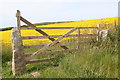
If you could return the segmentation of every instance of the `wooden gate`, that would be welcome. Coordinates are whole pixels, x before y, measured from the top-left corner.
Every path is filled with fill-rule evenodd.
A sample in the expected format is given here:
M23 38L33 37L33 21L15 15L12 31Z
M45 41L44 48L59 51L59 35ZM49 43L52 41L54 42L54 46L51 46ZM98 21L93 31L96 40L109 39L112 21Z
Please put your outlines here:
M81 42L80 39L81 36L96 36L99 41L99 37L100 25L99 25L96 27L37 27L33 24L24 18L20 15L20 11L18 9L17 11L17 15L16 13L17 21L17 27L12 29L12 46L13 50L12 67L12 71L14 75L23 71L25 71L26 65L27 64L46 61L53 59L51 58L47 59L33 60L32 59L37 56L43 54L52 54L66 52L74 51L79 50L80 46L80 44L85 43L90 43L88 42ZM45 39L43 38L47 38L52 41L52 42L48 44L32 45L23 45L23 44L22 40L27 39ZM71 29L71 30L67 32L63 35L50 35L43 31L42 29ZM41 34L44 36L23 36L22 38L21 34L21 30L26 30L27 28L27 30L31 29L35 30ZM95 34L80 34L80 29L97 29L97 33ZM77 41L70 43L72 42L66 43L60 43L60 40L64 39L66 37L77 37ZM35 48L37 47L42 47L41 49L37 51L32 54L26 54L24 53L24 49L29 48ZM51 47L53 47L54 46L59 46L64 49L63 50L51 51L44 51L47 49ZM77 46L77 48L73 49L69 49L67 46L72 44L76 44ZM20 22L21 21L27 24L30 27L21 27ZM75 34L69 35L72 33L77 30L78 31L77 34ZM58 39L55 39L56 38Z

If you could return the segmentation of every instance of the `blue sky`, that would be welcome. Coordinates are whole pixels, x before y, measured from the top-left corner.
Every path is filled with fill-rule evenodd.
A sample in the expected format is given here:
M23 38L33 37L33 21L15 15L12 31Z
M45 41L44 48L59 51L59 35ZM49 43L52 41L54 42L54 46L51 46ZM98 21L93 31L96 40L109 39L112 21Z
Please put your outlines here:
M27 19L31 22L33 23L46 22L51 22L56 21L54 22L61 21L78 21L83 20L98 19L102 18L117 17L118 15L118 1L120 0L103 0L99 1L95 0L18 0L1 0L0 3L0 24L1 28L4 27L8 27L10 26L15 27L16 25L16 18L15 16L16 10L20 10L21 11L21 15ZM23 22L22 25L24 24Z

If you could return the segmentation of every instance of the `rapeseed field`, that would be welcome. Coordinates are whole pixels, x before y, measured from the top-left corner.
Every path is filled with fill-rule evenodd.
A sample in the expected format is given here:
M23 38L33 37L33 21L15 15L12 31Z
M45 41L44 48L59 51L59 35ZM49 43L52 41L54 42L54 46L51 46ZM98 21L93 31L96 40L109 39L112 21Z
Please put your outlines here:
M38 27L97 27L97 24L101 24L101 29L107 29L114 28L114 26L118 24L118 18L116 17L112 18L98 19L90 20L80 21L70 22L62 23L52 24L37 26ZM2 31L1 30L0 35L2 35L2 36L1 40L3 44L7 45L11 45L11 30L7 30L9 31ZM33 39L29 40L23 40L23 44L26 45L34 45L44 43L51 42L47 39ZM45 29L47 30L42 30L44 31L50 35L62 35L68 32L69 30L70 32L70 29L66 29L62 30L63 29L56 30L58 29L54 30L56 29L53 30L49 29L51 30ZM41 34L34 30L21 30L21 36L42 36ZM82 29L80 30L81 34L92 34L96 32L96 30L94 29ZM76 31L71 34L77 34L77 31Z

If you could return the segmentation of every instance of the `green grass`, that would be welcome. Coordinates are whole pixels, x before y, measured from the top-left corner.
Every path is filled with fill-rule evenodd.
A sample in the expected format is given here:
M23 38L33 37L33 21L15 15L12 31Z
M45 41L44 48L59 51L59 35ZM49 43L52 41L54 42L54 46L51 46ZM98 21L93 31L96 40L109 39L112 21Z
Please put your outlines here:
M28 64L26 69L28 69L23 73L19 74L15 76L12 75L11 69L11 65L7 65L6 62L10 60L11 60L11 53L12 55L11 49L3 48L3 53L2 51L3 57L3 77L6 78L33 78L30 73L33 72L39 72L40 74L41 75L35 78L117 78L118 76L118 72L117 74L118 68L118 58L117 41L117 36L112 34L114 34L117 32L111 32L107 40L103 42L97 42L94 40L93 39L93 43L89 44L81 44L81 48L79 51L63 53L60 53L52 55L42 55L35 58L38 59L45 58L54 57L54 59L50 61L38 63ZM25 52L31 52L31 53L38 50L39 49L26 49ZM60 47L50 48L49 50L61 49ZM98 48L95 48L96 47Z

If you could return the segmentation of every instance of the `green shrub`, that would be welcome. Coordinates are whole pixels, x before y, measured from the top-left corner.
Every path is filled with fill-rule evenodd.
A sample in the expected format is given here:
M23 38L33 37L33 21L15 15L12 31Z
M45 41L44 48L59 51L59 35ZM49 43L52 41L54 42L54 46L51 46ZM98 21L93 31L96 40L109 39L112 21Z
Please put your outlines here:
M0 28L0 31L3 31L10 30L14 27L9 27L5 28Z

